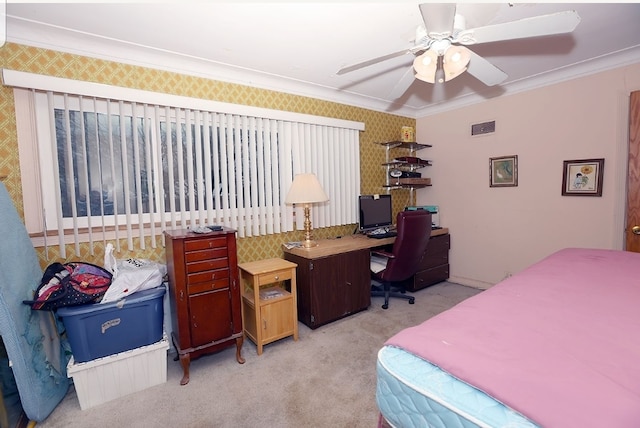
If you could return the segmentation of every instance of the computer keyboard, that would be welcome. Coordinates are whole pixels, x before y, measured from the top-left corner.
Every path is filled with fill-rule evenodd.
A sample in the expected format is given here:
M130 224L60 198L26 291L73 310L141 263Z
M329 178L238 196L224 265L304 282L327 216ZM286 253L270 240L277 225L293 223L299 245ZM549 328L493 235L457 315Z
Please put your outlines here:
M382 233L368 234L367 236L371 238L378 239L379 239L398 236L396 231L389 231Z

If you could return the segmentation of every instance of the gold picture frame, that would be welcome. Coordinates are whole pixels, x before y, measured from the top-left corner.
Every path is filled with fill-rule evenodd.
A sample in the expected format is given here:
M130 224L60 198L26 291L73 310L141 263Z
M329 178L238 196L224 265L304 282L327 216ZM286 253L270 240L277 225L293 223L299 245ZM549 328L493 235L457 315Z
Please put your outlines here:
M563 162L562 196L593 196L602 197L602 190L604 161L603 157L598 159L567 160Z
M512 155L510 156L494 157L489 159L490 173L490 187L514 187L518 185L518 155Z

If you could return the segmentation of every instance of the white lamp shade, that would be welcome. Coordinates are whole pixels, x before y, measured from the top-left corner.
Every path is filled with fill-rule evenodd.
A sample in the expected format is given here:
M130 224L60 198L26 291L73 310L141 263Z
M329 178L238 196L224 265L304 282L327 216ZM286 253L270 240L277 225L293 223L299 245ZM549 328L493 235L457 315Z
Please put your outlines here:
M293 182L285 200L285 204L297 204L316 203L328 201L329 199L314 173L305 173L303 174L297 174L294 178Z

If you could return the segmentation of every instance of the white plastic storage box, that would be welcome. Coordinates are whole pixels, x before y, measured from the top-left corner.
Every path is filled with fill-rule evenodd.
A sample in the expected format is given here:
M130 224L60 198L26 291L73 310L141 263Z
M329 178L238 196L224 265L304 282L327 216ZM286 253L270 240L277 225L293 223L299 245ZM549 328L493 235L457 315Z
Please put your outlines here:
M57 310L57 315L61 318L64 325L75 362L80 363L158 342L163 339L163 317L164 313L163 300L165 292L165 286L158 287L134 293L118 301L102 304L93 304L61 308Z
M83 363L76 363L72 357L67 366L67 376L72 378L81 409L85 410L111 400L167 382L167 351L169 347L167 336L163 336L160 342Z

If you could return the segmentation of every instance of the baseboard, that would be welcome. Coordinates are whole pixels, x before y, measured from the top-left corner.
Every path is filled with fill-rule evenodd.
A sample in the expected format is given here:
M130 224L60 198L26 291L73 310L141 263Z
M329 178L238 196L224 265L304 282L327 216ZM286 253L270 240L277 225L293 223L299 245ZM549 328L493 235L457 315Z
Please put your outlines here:
M467 278L457 277L451 277L446 281L453 283L474 288L484 290L491 288L494 284Z

